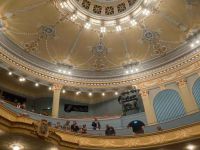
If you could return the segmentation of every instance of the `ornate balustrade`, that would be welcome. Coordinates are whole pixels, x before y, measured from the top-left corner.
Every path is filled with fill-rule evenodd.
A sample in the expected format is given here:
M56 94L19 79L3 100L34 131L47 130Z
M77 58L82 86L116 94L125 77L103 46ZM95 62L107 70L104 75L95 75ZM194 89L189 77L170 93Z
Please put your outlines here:
M151 147L155 147L167 144L175 143L179 142L193 139L200 138L200 123L194 123L189 125L160 132L148 134L146 134L139 136L118 136L114 137L98 136L86 135L76 134L69 132L64 132L47 126L47 134L39 134L37 128L38 130L39 124L38 126L39 121L37 121L29 117L25 116L21 116L13 112L5 107L2 102L0 105L0 129L7 131L17 133L21 133L33 136L41 136L47 140L58 144L61 149L67 148L69 149L76 150L80 148L91 149L133 149Z

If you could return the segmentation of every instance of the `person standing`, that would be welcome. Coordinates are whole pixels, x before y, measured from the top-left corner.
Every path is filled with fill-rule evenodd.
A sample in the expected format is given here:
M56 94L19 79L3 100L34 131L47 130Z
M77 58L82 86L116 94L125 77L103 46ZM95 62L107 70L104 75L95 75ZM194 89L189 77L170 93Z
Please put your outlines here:
M96 117L92 123L92 126L93 130L100 129L101 128L100 123L97 119Z
M142 121L138 120L134 120L130 122L127 127L130 128L131 127L134 133L137 134L143 134L144 132L144 127L145 125Z

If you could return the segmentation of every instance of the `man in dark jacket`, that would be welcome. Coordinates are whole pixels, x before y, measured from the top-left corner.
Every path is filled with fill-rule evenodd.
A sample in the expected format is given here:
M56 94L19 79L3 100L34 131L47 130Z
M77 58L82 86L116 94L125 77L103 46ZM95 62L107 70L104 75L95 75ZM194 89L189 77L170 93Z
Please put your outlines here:
M128 127L132 127L133 132L136 134L143 134L144 132L144 128L145 124L141 121L139 120L135 120L133 121L132 121L129 123L127 127L130 128Z

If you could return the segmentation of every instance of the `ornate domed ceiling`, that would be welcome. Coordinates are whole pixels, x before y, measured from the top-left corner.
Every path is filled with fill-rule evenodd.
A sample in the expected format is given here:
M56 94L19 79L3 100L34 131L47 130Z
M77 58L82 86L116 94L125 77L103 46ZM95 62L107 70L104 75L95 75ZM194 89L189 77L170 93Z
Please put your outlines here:
M43 79L48 76L48 82L52 80L53 83L58 81L67 84L69 80L73 82L78 80L81 82L100 82L99 79L112 78L116 80L126 77L132 80L134 75L160 67L181 57L191 52L190 41L199 30L200 13L199 9L200 4L198 0L108 0L20 0L20 3L16 0L10 1L0 0L0 11L1 25L0 41L2 52L4 48L4 53L8 53L23 61L37 70L39 75L44 73ZM31 75L37 77L36 73ZM56 81L54 76L58 77Z

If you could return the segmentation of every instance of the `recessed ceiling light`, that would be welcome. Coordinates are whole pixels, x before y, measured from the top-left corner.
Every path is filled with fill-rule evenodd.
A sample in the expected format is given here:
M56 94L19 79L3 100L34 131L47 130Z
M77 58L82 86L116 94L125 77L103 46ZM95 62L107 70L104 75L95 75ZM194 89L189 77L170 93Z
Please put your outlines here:
M18 144L13 144L9 146L11 147L9 148L12 148L12 150L20 150L24 148L22 145Z
M81 92L82 91L78 91L77 90L76 95L79 95Z
M88 95L91 96L93 95L92 92L89 92Z
M105 96L105 93L103 91L102 96Z
M66 90L64 89L63 88L62 93L66 93Z
M47 88L50 90L52 90L52 87Z
M127 70L124 72L127 74L129 74L129 71Z
M54 147L53 147L49 150L58 150L58 148Z
M196 146L191 144L190 144L185 147L189 150L195 150Z
M137 68L135 68L135 71L138 72L140 70Z
M71 75L71 71L68 71L68 75Z
M35 86L38 87L39 85L39 83L35 83Z
M116 95L120 94L116 91L115 94Z
M27 80L23 77L19 77L19 81L22 82L26 81Z
M8 73L8 75L12 76L10 75L14 74L10 71Z
M190 43L190 47L193 48L194 46L193 42L191 45Z
M195 43L198 44L200 43L199 39L198 41L197 39Z

